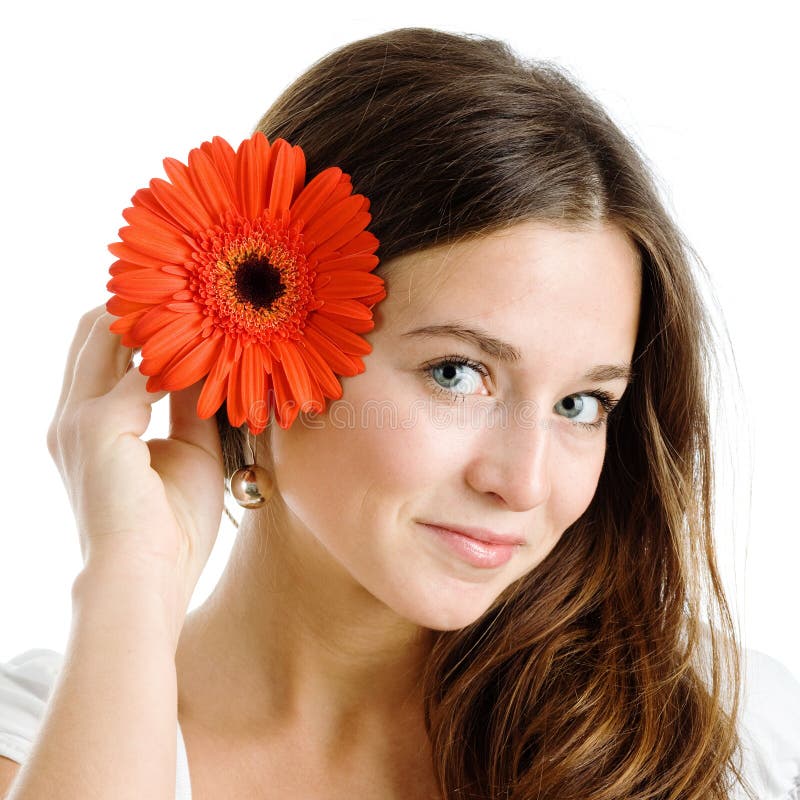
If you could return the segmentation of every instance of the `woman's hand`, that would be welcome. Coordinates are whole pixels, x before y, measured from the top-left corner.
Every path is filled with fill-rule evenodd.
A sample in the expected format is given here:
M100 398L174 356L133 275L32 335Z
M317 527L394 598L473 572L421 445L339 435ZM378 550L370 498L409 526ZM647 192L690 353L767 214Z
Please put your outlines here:
M169 395L170 426L168 439L141 440L151 418L151 406L168 392L149 393L145 388L147 377L131 365L132 349L123 346L119 336L108 331L115 317L100 306L82 316L68 355L61 395L47 435L48 448L65 483L76 518L86 572L91 571L93 579L114 581L152 577L168 594L180 628L193 591L216 539L223 507L224 465L215 417L204 420L196 415L196 404L203 382Z

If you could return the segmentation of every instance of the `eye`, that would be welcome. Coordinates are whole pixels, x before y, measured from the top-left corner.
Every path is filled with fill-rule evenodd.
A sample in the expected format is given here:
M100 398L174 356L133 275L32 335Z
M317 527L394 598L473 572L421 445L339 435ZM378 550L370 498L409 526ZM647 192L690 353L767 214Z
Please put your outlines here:
M571 416L566 417L575 424L587 429L597 430L607 423L609 414L617 403L616 399L609 393L599 390L575 394L565 397L555 405L556 410L560 406L568 411ZM602 409L601 417L593 422L578 418L583 411L588 408L590 413L586 415L591 419L595 419L598 409ZM591 402L587 403L583 398L589 398Z
M463 402L467 396L476 392L482 395L488 394L482 380L491 374L483 364L459 355L448 355L441 359L422 366L421 371L437 394L457 402ZM588 430L597 430L606 424L610 413L618 402L617 398L602 390L592 390L567 396L556 404L555 409L561 407L567 411L567 419L575 425ZM578 419L587 407L590 413L584 414L584 419ZM596 420L598 408L603 409L600 418ZM583 398L589 398L590 402L586 402Z
M484 365L459 355L450 355L442 359L423 366L421 370L436 393L457 401L463 401L464 397L477 391L484 396L487 392L483 384L483 378L488 377L489 373Z

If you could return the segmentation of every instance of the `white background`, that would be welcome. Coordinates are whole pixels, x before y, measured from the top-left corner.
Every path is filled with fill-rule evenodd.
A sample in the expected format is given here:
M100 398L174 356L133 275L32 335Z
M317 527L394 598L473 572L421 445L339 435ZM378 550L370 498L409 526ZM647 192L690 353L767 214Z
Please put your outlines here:
M405 2L385 11L375 3L332 2L321 12L301 3L135 2L28 3L2 13L0 51L3 101L2 149L2 269L0 331L2 346L2 521L0 545L0 661L34 646L64 650L69 627L71 583L82 564L70 506L44 443L75 325L82 312L107 300L108 243L115 240L131 194L161 172L161 159L168 155L184 160L189 150L217 133L235 144L245 137L282 89L315 60L344 43L399 26L426 26L503 38L524 56L556 60L596 96L644 151L658 175L664 199L706 265L729 334L742 387L741 398L732 364L723 397L717 461L723 481L718 494L718 545L727 587L750 646L772 654L800 676L799 596L800 526L797 520L796 458L800 444L797 409L798 203L797 48L788 3L722 4L526 3L524 13L496 0L470 11L463 2ZM199 605L216 582L236 531L226 519L191 606ZM164 435L165 400L156 406L152 435Z

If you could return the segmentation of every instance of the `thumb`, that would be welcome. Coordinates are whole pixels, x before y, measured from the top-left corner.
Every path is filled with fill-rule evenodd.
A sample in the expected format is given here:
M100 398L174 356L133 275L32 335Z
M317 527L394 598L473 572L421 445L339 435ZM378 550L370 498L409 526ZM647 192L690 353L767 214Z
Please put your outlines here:
M221 444L216 419L214 415L207 419L201 419L197 413L197 404L202 388L204 380L201 379L189 387L169 393L169 410L170 414L169 437L190 443L200 447L222 464Z

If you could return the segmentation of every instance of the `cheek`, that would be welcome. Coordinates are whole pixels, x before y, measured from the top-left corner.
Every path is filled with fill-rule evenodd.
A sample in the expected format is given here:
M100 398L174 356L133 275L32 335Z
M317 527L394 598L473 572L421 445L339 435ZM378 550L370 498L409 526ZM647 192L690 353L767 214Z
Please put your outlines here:
M347 398L330 405L326 414L306 423L300 417L288 431L275 428L272 434L272 450L276 476L283 499L296 516L312 529L320 532L343 523L385 524L387 514L393 516L432 486L447 464L452 462L452 453L442 445L442 432L432 429L430 421L420 414L414 418L401 400L376 402L367 390L363 398L351 390Z
M527 569L531 569L545 559L564 533L586 510L591 502L596 490L604 459L604 447L582 449L579 453L569 450L560 452L559 457L551 463L551 493L547 502L546 523L542 528L542 532L530 557Z
M553 477L552 515L555 529L562 532L580 518L590 504L595 493L604 461L605 446L589 448L578 458L572 459L560 467L556 467Z

